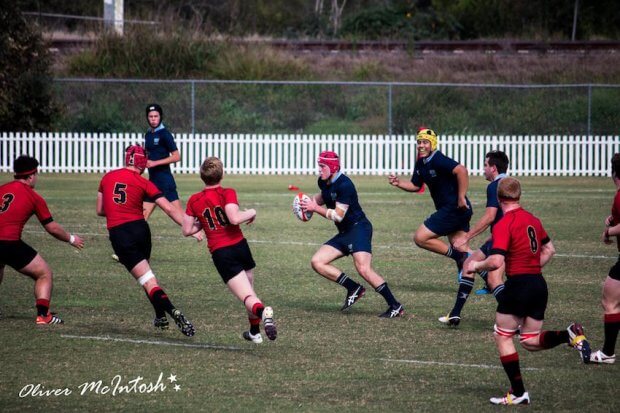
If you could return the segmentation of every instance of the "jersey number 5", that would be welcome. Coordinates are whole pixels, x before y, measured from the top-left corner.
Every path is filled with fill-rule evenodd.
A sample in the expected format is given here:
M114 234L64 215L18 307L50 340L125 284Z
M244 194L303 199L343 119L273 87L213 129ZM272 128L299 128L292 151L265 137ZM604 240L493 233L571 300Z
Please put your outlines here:
M9 193L2 195L2 202L0 205L0 213L3 213L7 211L10 206L11 203L14 199L15 198L13 194Z
M127 184L121 183L116 183L114 189L114 197L113 199L115 203L120 204L125 204L126 202L127 196L126 192Z

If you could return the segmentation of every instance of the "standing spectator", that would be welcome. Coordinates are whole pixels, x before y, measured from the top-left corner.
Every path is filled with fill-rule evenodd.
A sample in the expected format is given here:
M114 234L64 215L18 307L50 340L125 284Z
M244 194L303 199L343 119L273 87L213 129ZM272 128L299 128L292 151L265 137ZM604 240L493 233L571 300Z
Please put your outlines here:
M604 311L604 344L602 348L591 355L590 362L597 363L613 364L615 361L615 347L620 327L620 255L618 260L610 270L608 275L605 280L602 292L602 304ZM612 177L617 191L614 198L611 214L605 221L605 229L602 235L602 239L605 244L612 244L611 237L616 237L616 244L619 252L620 249L620 153L616 153L612 158L611 162L612 170Z
M555 249L540 220L520 206L521 187L519 181L508 176L499 182L498 195L504 216L493 228L492 235L493 244L488 257L482 261L470 260L465 264L464 271L467 275L482 270L490 271L488 281L498 302L495 319L494 334L502 365L512 386L505 396L491 398L490 403L499 405L520 404L530 404L529 394L525 390L519 363L519 357L513 341L513 336L518 335L521 346L529 351L547 350L566 343L578 350L584 363L589 362L591 351L581 325L576 323L570 324L567 329L558 331L542 330L543 322L548 299L548 288L542 273L542 267L547 264L555 253ZM507 281L502 283L501 273L493 272L505 265Z
M162 122L163 118L163 109L159 104L153 103L146 106L146 115L149 126L149 128L145 135L145 148L149 159L146 165L149 175L149 180L154 183L168 201L176 208L182 212L182 208L177 191L176 184L171 171L170 165L180 161L180 155L173 136ZM156 203L151 197L146 197L144 205L144 216L147 221L155 207Z
M484 231L490 226L492 231L493 226L502 218L503 214L500 207L497 192L499 181L506 176L506 172L509 164L508 156L503 151L490 151L485 155L484 170L484 175L486 180L490 182L486 190L486 210L482 217L476 222L471 230L460 237L453 239L453 243L457 248L468 243L473 238ZM460 322L462 309L472 290L474 285L474 274L468 274L461 277L454 306L447 316L440 317L439 321L450 326L457 326ZM484 244L467 259L479 261L483 260L488 256L492 243L492 239L490 236ZM485 287L475 292L478 294L487 294L489 290ZM487 272L483 271L481 275L486 285ZM503 267L496 270L503 275Z
M408 192L418 192L425 183L428 187L437 211L427 218L414 234L414 242L419 247L441 255L451 258L456 262L459 281L461 277L462 266L469 253L469 247L467 241L457 248L453 244L454 239L464 236L469 230L469 223L473 212L470 202L466 196L468 188L468 172L465 167L437 150L438 143L436 133L432 130L421 126L416 137L418 153L421 157L417 161L410 181L401 181L395 174L390 174L388 178L390 184ZM438 238L447 236L450 244L445 243Z
M154 184L141 176L147 164L147 157L144 149L138 145L128 146L125 152L125 167L109 172L103 176L99 186L96 209L99 216L105 216L110 239L113 249L120 261L144 289L155 311L154 327L167 330L169 324L166 313L171 316L182 333L187 336L192 336L196 333L193 325L185 318L181 311L174 307L167 295L160 286L149 264L152 244L150 228L143 215L143 200L148 196L173 220L181 226L183 219L182 212L171 204Z
M266 335L271 340L275 340L277 336L272 307L265 307L255 292L253 286L255 264L248 244L239 226L241 223L251 224L256 216L256 210L252 209L240 211L235 189L223 188L221 182L224 172L221 160L215 157L208 157L201 166L200 174L206 188L189 198L183 222L183 235L190 236L202 229L206 233L208 247L216 268L222 279L234 296L243 302L248 314L250 329L242 334L243 339L261 344L263 340L260 331L260 321L262 320Z
M33 157L21 155L14 162L14 180L10 182L0 186L0 283L3 279L5 266L8 265L24 275L31 277L34 281L34 293L37 316L35 321L37 325L45 325L62 324L63 320L55 314L49 311L53 285L53 273L48 264L39 253L21 239L23 228L32 215L36 215L38 220L47 232L57 239L68 243L78 249L83 248L84 244L80 236L68 233L61 225L54 221L45 200L34 189L38 180L38 170L39 162Z
M319 174L318 185L320 192L301 203L303 211L315 212L327 219L334 222L338 230L338 234L321 246L311 259L312 268L322 276L341 285L347 289L347 295L341 310L346 310L364 295L365 291L364 287L347 276L344 272L332 265L332 262L346 255L351 255L358 274L372 286L376 292L382 295L388 305L388 309L378 316L385 318L393 318L401 316L404 312L404 308L394 297L387 283L372 267L372 239L373 227L363 211L359 202L357 191L351 179L340 171L340 160L336 152L322 151L318 158Z

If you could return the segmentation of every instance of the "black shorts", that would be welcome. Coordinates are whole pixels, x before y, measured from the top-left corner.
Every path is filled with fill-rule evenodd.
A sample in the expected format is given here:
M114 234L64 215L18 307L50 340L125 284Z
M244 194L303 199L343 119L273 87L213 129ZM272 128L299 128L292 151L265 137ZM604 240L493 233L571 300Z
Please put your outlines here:
M246 271L255 268L256 265L254 261L248 244L246 239L243 240L231 246L225 247L215 250L212 254L212 259L218 272L225 283L242 271Z
M509 277L505 283L505 289L503 293L503 298L496 308L498 313L514 315L521 318L529 317L539 321L543 321L548 299L548 291L546 282L541 274L538 275L520 275Z
M130 271L141 261L145 259L150 260L152 246L150 229L148 223L143 219L126 223L109 229L109 237L115 254L119 257L119 261Z
M620 281L620 257L619 255L618 260L614 266L610 269L609 273L609 277L616 280Z
M16 241L0 241L0 265L8 265L18 271L28 265L37 256L37 251L21 240Z

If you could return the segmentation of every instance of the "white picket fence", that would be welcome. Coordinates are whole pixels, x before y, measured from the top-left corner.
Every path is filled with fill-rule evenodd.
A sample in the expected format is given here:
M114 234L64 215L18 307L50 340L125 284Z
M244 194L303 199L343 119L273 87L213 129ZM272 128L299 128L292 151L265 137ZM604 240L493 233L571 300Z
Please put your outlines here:
M232 174L316 174L316 157L321 150L332 150L340 154L344 171L350 174L383 175L392 172L405 175L412 172L416 156L415 136L386 135L313 135L291 134L178 134L174 136L181 154L181 161L173 166L174 173L196 173L203 159L208 156L218 156L224 161L226 172ZM440 150L466 166L473 175L482 175L484 154L493 149L505 150L511 161L510 170L513 175L595 176L609 176L609 160L613 154L620 151L620 136L456 136L438 136ZM143 135L134 133L12 133L2 132L0 143L0 172L12 172L13 160L21 154L28 154L40 160L42 172L67 173L102 173L121 166L124 148L130 144L143 142Z

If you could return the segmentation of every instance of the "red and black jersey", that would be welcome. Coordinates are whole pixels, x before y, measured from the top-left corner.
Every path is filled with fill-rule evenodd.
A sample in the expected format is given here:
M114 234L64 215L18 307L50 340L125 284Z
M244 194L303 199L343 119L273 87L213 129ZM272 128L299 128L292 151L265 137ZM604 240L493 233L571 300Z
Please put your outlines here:
M521 208L510 211L499 221L494 226L492 232L493 243L490 254L500 254L505 256L506 260L506 273L508 277L516 275L531 274L542 274L540 259L542 246L551 240L548 236L539 219L529 212Z
M150 197L153 201L162 196L161 191L151 182L140 175L140 173L126 168L122 168L107 173L101 180L98 191L103 194L103 208L106 216L108 229L115 227L128 222L144 219L143 208L143 202L145 197Z
M52 217L45 200L27 184L20 181L16 180L0 186L0 240L13 241L20 240L23 229L26 223L34 213L43 226L53 221Z
M613 225L615 225L620 224L620 190L618 191L617 191L613 202L611 214L613 219ZM620 237L617 237L617 242L619 252L620 250Z
M198 218L205 232L207 239L209 251L212 253L217 249L233 245L241 241L244 237L239 225L234 225L230 223L225 212L225 206L228 204L238 204L237 196L234 189L218 187L206 188L202 191L191 196L187 202L186 215Z

